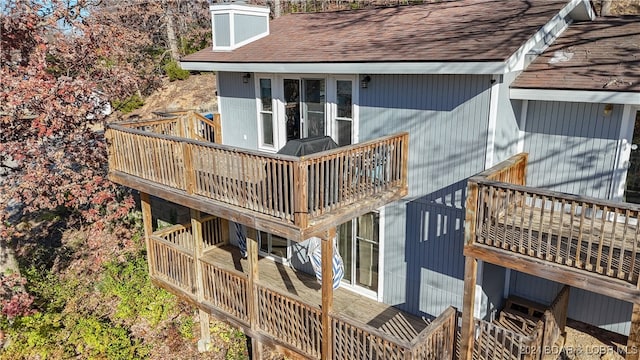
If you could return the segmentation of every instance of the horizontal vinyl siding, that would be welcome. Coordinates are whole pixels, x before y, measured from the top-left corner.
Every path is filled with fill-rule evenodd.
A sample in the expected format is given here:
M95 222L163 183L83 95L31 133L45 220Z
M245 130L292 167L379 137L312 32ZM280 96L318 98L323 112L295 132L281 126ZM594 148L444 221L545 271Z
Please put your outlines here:
M632 304L630 303L578 288L571 288L568 313L569 318L591 324L607 330L625 335L629 334ZM558 283L512 270L510 294L526 298L548 306L564 285Z
M491 80L489 76L441 75L371 75L371 80L367 89L360 89L360 105L359 140L364 141L400 131L408 131L410 135L409 172L409 194L407 198L389 205L385 210L384 294L384 302L413 313L436 316L450 304L461 309L464 261L462 251L464 213L463 202L467 178L484 169L489 101Z
M529 101L526 115L524 151L529 153L529 165L527 171L527 184L533 186L575 194L604 198L608 198L614 166L622 114L622 106L615 105L611 114L607 116L603 115L605 104L535 101Z
M218 82L219 108L221 112L221 117L223 137L224 144L234 146L250 149L257 149L257 107L255 96L254 78L253 75L248 83L244 83L242 77L246 73L228 72L218 72Z

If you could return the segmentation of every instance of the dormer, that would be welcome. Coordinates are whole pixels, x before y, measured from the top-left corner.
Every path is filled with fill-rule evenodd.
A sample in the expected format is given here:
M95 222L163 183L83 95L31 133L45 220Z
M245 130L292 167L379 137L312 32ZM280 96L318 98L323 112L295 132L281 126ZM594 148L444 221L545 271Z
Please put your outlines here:
M269 34L269 17L270 11L268 7L257 6L245 4L243 1L224 1L213 3L210 8L212 22L213 42L213 51L228 51L233 50L266 36Z

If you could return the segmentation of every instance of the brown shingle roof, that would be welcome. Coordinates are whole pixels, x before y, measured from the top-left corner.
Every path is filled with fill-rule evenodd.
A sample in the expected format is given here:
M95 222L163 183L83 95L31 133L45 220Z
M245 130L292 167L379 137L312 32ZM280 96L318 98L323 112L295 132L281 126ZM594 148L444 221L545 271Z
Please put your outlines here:
M553 0L459 0L431 4L350 11L285 15L270 22L270 35L230 52L212 52L210 48L185 57L181 61L241 63L307 63L330 62L391 62L414 61L426 62L463 61L503 61L511 55L542 26L563 8L567 1Z
M541 89L617 91L640 92L640 16L614 18L599 18L592 22L578 23L570 25L568 30L550 47L527 68L512 85L512 88L536 88ZM569 59L565 61L556 60Z

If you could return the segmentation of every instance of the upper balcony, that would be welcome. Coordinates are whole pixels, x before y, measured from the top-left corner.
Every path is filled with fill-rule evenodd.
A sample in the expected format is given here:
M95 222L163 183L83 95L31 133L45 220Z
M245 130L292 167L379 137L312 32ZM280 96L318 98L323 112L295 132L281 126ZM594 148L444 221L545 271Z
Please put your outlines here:
M467 212L465 228L465 255L536 276L592 291L596 289L600 294L635 303L640 303L639 277L640 269L640 228L638 224L640 206L631 203L615 202L525 186L527 154L519 154L470 179L468 183Z
M109 146L109 176L112 181L173 202L297 241L321 234L345 221L359 216L407 195L408 133L402 133L301 157L287 156L231 147L212 142L217 131L216 122L194 115L149 121L112 124L107 126L106 135Z

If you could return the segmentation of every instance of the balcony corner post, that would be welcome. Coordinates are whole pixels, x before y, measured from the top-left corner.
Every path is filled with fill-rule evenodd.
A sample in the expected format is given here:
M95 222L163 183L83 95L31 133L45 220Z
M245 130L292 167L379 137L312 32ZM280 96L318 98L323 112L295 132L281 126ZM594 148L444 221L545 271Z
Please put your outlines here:
M307 161L302 159L295 164L294 169L294 185L295 189L294 198L294 221L295 225L301 228L306 228L308 225L308 213L309 209L308 198L308 165Z
M332 334L330 313L332 312L333 302L333 245L336 235L336 228L331 228L321 241L321 259L322 283L321 287L322 293L322 341L322 346L321 351L323 359L332 359Z
M402 189L408 191L408 164L409 158L408 160L409 154L409 135L408 133L403 136L402 151L402 174L401 172Z
M478 184L469 178L467 188L467 194L465 206L464 241L464 246L472 245L476 240L477 213L478 201Z
M155 266L154 255L155 254L151 246L151 236L153 232L152 214L151 209L150 197L148 193L140 192L140 196L141 206L143 225L145 244L147 251L147 259L149 276L153 278Z
M251 227L247 227L247 246L249 285L248 289L249 309L249 319L250 327L253 333L251 338L252 346L252 358L257 359L262 359L261 350L262 348L260 342L256 339L255 335L259 329L259 292L257 288L257 283L259 278L258 263L258 247L257 230Z
M475 329L474 320L474 316L475 294L477 278L477 270L478 260L470 256L465 256L465 266L464 285L463 306L461 330L460 360L473 360L474 336Z

